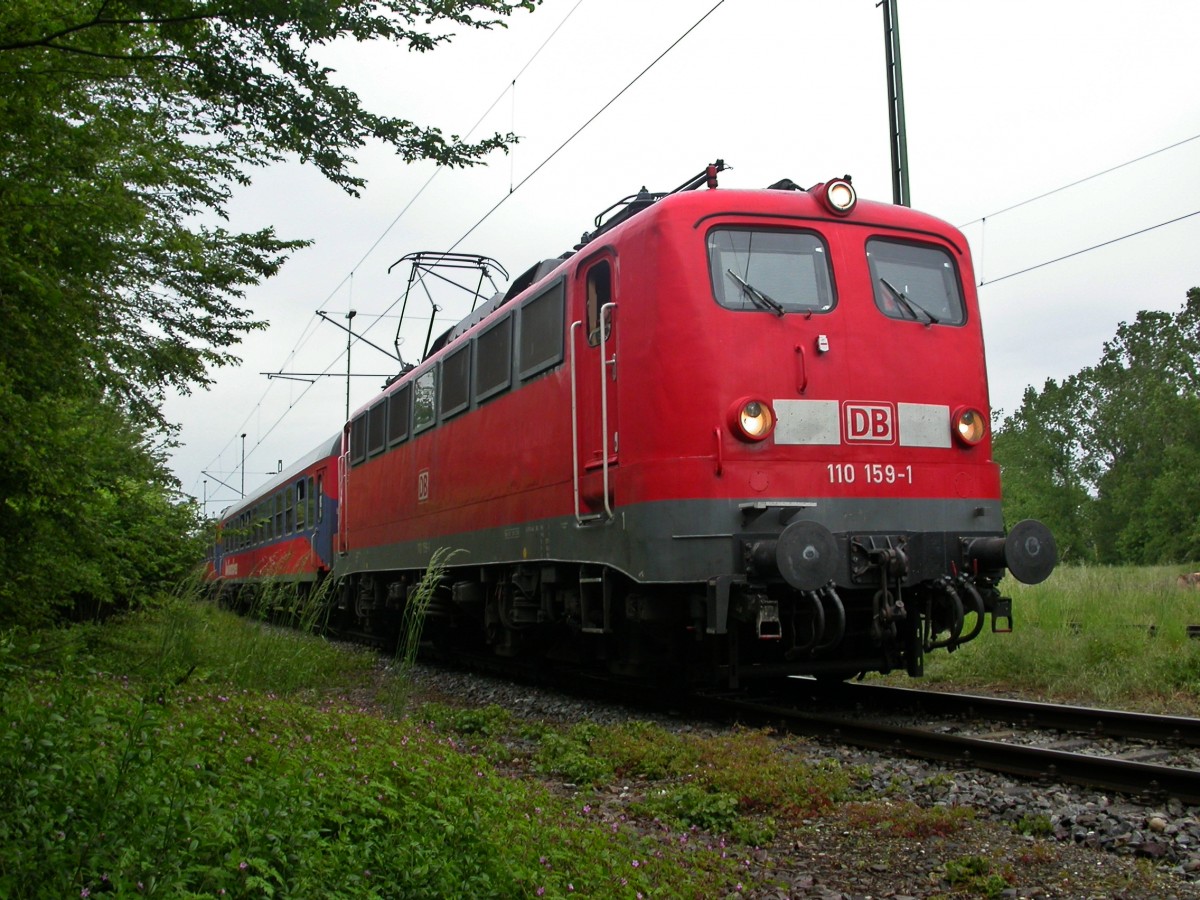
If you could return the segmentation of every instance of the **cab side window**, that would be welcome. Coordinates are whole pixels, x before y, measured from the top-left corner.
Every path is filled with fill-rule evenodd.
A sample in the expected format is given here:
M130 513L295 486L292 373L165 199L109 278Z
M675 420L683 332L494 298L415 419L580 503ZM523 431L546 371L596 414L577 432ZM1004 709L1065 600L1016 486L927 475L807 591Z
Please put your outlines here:
M612 302L612 284L611 269L608 261L597 263L588 271L586 282L586 309L588 344L595 347L599 343L600 321L600 310L606 304ZM607 340L610 324L606 320L605 339Z

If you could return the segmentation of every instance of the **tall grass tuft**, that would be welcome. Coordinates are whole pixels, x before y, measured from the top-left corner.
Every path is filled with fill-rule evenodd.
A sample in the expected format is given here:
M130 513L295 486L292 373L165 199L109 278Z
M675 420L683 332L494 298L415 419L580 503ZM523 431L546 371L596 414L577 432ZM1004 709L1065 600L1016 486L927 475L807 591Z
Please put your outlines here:
M422 638L426 616L430 605L442 581L448 563L454 556L463 551L440 547L432 555L426 571L421 580L409 594L404 610L395 656L402 670L411 668L415 664Z

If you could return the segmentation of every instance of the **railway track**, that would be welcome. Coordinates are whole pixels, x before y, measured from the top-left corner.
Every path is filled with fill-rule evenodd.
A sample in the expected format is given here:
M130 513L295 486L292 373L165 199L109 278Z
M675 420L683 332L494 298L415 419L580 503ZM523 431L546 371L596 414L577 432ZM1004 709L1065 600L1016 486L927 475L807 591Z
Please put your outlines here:
M1200 804L1200 720L1025 701L856 684L828 686L805 680L789 680L762 697L704 694L697 698L698 710L735 719L894 753L945 761L1031 779L1068 782L1145 798L1175 798L1187 804Z

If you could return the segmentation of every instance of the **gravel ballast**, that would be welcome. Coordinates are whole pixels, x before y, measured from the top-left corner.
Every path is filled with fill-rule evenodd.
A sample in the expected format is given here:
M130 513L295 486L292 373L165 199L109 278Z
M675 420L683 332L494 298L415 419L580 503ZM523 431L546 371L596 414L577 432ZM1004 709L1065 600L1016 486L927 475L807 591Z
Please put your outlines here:
M854 772L855 786L870 804L843 804L822 815L781 829L770 846L729 850L744 854L747 871L775 887L731 896L847 900L988 896L1007 898L1200 898L1200 810L1174 801L1145 805L1134 798L1106 795L1069 785L1021 781L982 771L853 748L830 741L811 740L803 743L808 760L832 760ZM411 672L415 698L468 707L497 706L526 719L566 725L587 721L607 726L634 719L649 720L667 730L718 733L723 725L574 696L484 675L419 665ZM647 783L617 782L600 789L547 782L554 790L577 793L581 802L603 803L614 810L646 793ZM969 810L959 826L942 835L900 827L913 807Z

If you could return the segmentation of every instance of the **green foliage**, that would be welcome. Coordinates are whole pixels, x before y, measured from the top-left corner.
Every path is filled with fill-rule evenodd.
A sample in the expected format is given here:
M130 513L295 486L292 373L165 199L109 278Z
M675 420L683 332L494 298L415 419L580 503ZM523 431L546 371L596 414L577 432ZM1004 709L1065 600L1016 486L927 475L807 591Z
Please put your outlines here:
M327 653L338 654L352 671L359 656L308 635L291 636L205 605L140 613L118 623L47 633L44 646L22 645L0 634L0 877L0 897L130 896L529 897L662 895L721 896L754 883L721 845L682 840L666 831L641 829L550 793L536 783L506 776L429 725L426 715L399 722L376 716L360 702L327 692L348 681L316 662ZM315 648L292 663L319 669L288 698L262 685L236 690L222 678L235 653L227 647L235 620L263 637L238 653L291 655L291 638ZM446 722L469 730L503 728L505 716L490 712L478 717L445 715ZM187 664L190 678L173 677ZM132 671L114 667L132 661Z
M318 61L319 49L335 41L389 40L415 51L431 50L450 36L425 31L438 24L489 29L534 0L382 0L376 3L209 0L10 0L0 6L0 422L0 563L10 578L0 589L0 622L37 624L79 601L92 612L140 602L196 548L185 543L195 529L195 510L182 502L161 458L173 435L159 412L166 394L209 384L212 368L236 361L231 350L247 332L262 327L242 305L247 288L274 274L303 240L278 238L271 228L237 234L221 226L232 193L254 169L295 155L353 194L364 185L351 171L354 154L369 142L389 144L405 160L430 159L448 166L468 166L514 139L500 134L470 144L406 120L370 111Z
M1180 312L1141 311L1132 323L1121 323L1114 338L1106 343L1100 362L1059 383L1049 380L1040 392L1027 389L1021 408L997 429L993 452L1003 471L1007 517L1012 521L1031 516L1043 519L1055 534L1064 560L1146 564L1200 559L1200 482L1193 476L1200 467L1200 288L1191 288Z
M1050 837L1054 832L1053 826L1048 816L1037 814L1028 814L1021 817L1019 821L1014 824L1014 831L1020 834L1033 837Z
M998 898L1011 887L1008 879L993 871L993 865L981 856L967 856L946 862L943 868L946 881L955 888L990 898Z
M464 735L492 737L507 733L515 725L513 715L506 710L495 705L479 708L458 708L435 703L422 706L422 716L441 730Z
M545 735L539 747L534 760L536 770L546 774L557 774L572 783L597 786L615 777L615 767L612 761L594 752L591 746L602 731L599 726L588 724L575 725L566 735L552 732Z
M694 782L669 786L655 791L633 807L638 813L684 828L696 828L719 834L727 834L737 843L752 846L760 846L769 843L776 835L776 821L770 817L749 817L742 814L738 797L729 793L707 790Z
M0 362L0 420L6 421L6 441L0 445L0 568L7 576L0 584L0 624L34 626L64 612L93 617L133 605L168 590L186 576L200 554L196 507L179 499L161 447L153 445L116 405L81 382L73 394L44 394L25 399L3 384L4 366Z

